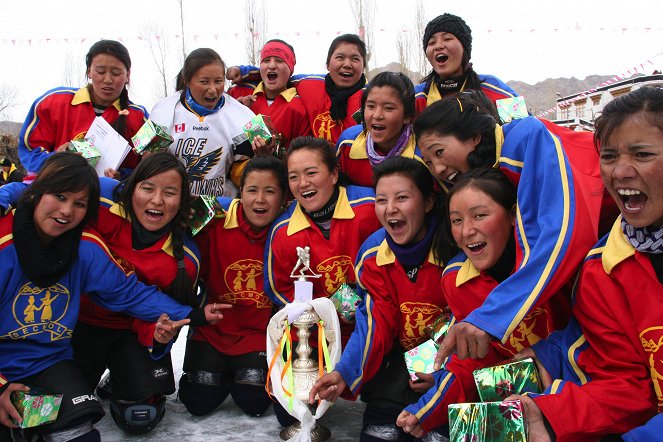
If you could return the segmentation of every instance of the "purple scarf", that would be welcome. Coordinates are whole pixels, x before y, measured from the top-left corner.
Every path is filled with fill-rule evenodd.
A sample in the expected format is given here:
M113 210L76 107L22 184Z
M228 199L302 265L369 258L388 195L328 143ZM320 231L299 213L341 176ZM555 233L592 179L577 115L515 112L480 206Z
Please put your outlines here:
M425 261L431 246L437 227L438 220L431 211L426 217L425 222L427 226L427 231L425 236L420 242L403 245L397 245L388 234L385 236L387 243L395 255L399 263L405 267L412 267L421 265Z
M367 155L371 166L376 166L388 158L397 157L401 155L405 149L411 134L412 126L411 124L406 124L393 148L384 156L383 156L376 152L373 140L371 134L367 130L366 143Z

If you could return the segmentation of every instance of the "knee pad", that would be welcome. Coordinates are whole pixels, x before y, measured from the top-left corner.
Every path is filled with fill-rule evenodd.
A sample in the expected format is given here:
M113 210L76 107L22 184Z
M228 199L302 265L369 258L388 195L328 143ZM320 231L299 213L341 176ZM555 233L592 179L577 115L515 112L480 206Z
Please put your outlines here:
M261 416L267 409L272 402L263 386L248 384L236 384L231 385L230 392L235 403L244 413L250 416L255 417Z
M192 415L199 416L206 415L218 407L227 397L230 392L229 388L223 381L221 374L201 371L191 371L183 374L180 380L179 387L178 396L187 409Z
M95 391L96 395L101 399L109 399L112 395L112 387L110 378L110 374L108 371L102 378L98 384Z
M38 439L34 436L23 439L14 439L17 440L25 440L29 441L34 440L45 442L62 442L66 441L73 442L100 442L101 440L99 431L93 427L92 421L85 421L83 423L70 427L54 432L41 435Z
M128 433L137 435L149 433L161 420L165 413L165 404L166 400L163 395L155 395L150 398L140 401L135 401L111 400L110 405L111 416L118 427Z
M405 433L400 428L395 425L365 425L362 430L360 441L366 442L389 441L399 441L404 437Z
M266 379L267 373L265 370L257 368L243 368L235 370L234 379L235 384L242 384L263 387L263 390L266 383Z

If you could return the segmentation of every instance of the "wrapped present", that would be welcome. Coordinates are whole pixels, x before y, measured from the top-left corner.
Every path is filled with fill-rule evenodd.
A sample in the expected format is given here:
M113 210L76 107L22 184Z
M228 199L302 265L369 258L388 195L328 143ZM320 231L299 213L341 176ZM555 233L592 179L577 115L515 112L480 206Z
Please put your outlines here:
M74 140L70 141L69 145L67 150L73 152L81 153L83 157L87 160L92 167L95 167L101 156L100 152L96 149L94 145L89 139L83 138L84 139Z
M538 393L542 392L541 383L535 363L532 358L520 360L477 370L473 372L479 395L482 401L486 402L502 400L513 394L522 394L526 392Z
M448 408L450 437L450 442L490 442L494 441L507 442L527 442L527 430L526 421L523 415L522 403L517 400L498 402L450 404Z
M207 225L213 219L225 217L225 212L216 198L217 197L206 195L199 195L192 203L193 214L189 224L192 234L195 235Z
M11 402L23 419L21 423L13 422L21 428L29 428L53 422L57 419L62 399L62 395L35 395L21 391L13 391L10 397Z
M148 119L132 138L133 148L136 153L142 155L148 152L155 152L165 150L172 144L174 140L166 127Z
M451 325L451 313L449 309L445 308L441 315L436 318L433 322L429 324L425 327L424 332L434 341L439 343L441 340L447 333Z
M406 367L412 381L417 381L418 377L414 374L417 372L424 373L433 373L434 369L434 359L438 349L438 345L434 340L430 339L417 346L411 349L411 350L404 352Z
M352 114L352 116L353 120L358 124L362 124L363 120L363 114L361 108Z
M256 136L262 137L268 145L272 140L272 138L278 136L278 132L272 127L270 116L259 114L254 117L247 123L243 127L243 131L247 136L250 143L253 143Z
M339 314L349 321L353 321L356 309L362 299L347 283L343 283L330 298Z
M513 120L527 117L529 116L524 97L519 96L517 97L500 99L496 101L496 105L499 116L503 123L507 123Z

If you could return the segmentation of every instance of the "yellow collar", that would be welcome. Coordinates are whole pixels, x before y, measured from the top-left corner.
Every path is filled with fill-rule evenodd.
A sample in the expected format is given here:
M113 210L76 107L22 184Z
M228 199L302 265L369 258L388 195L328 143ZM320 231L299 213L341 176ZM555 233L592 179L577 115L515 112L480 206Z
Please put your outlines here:
M376 255L376 264L379 266L393 264L396 260L395 254L384 239L378 247ZM432 247L429 251L427 261L435 265L438 265L438 263L435 259Z
M87 86L76 91L72 100L71 104L76 105L84 103L92 103L91 97ZM113 105L118 111L121 110L119 100L118 98L113 104Z
M497 168L499 166L499 162L501 157L501 153L504 142L503 127L496 123L495 130L496 156L496 161L493 166L493 167Z
M224 228L226 229L239 228L238 219L238 212L240 204L240 199L233 199L230 204L229 208L226 212L226 215L224 223Z
M628 241L621 227L622 216L620 215L615 222L611 230L602 254L602 263L604 270L607 274L610 274L614 267L631 256L635 255L635 249Z
M293 98L297 95L297 91L295 87L291 87L286 89L279 94L279 95L283 96L287 103L291 102ZM264 90L264 83L261 81L258 85L254 90L253 95L255 95L259 93L265 93Z
M288 225L287 235L290 236L311 226L311 223L309 219L304 213L299 203L297 203L289 222ZM355 214L349 202L345 187L340 186L339 189L339 196L332 218L337 219L353 219Z
M128 212L126 212L122 206L118 203L114 203L109 210L112 214L116 215L130 222L131 224L131 219ZM173 256L172 232L170 232L167 239L160 249L172 257Z
M480 271L475 267L469 259L466 259L462 264L460 268L457 273L456 280L456 287L458 287L470 280L480 275Z
M443 98L437 87L435 81L431 81L431 84L427 96L427 107L439 100ZM464 82L459 91L459 92L463 92L465 89L467 81L467 77Z
M366 131L362 131L355 139L352 143L349 155L350 158L355 160L368 159L367 153L366 144L367 135ZM414 133L411 133L406 146L401 156L409 158L413 158L415 155L416 140L415 139Z

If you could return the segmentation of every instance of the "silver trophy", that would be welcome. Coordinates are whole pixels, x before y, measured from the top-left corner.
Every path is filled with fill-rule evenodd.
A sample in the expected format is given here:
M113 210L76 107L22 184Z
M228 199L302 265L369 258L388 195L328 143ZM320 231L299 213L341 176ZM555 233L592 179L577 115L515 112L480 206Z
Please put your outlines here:
M297 328L298 343L295 352L297 356L292 365L292 370L294 381L294 391L295 397L303 402L308 403L309 393L319 376L318 366L319 362L310 358L312 350L309 344L310 328L317 324L320 318L312 308L308 308L293 321L293 325ZM313 283L306 278L318 278L323 276L314 272L310 267L310 247L305 247L297 247L298 260L293 269L290 276L295 279L295 293L294 298L295 302L303 302L312 300ZM329 429L316 423L315 427L311 431L311 442L318 442L328 440L331 434ZM301 429L300 421L283 429L280 433L281 440L289 440L298 434ZM308 404L310 411L314 415L316 406L312 404Z

